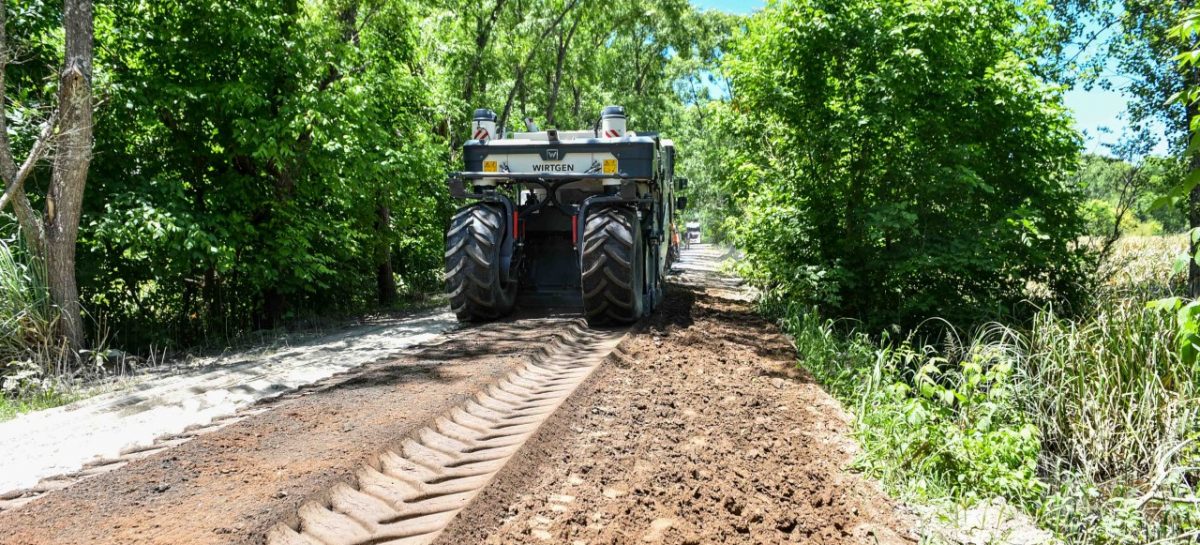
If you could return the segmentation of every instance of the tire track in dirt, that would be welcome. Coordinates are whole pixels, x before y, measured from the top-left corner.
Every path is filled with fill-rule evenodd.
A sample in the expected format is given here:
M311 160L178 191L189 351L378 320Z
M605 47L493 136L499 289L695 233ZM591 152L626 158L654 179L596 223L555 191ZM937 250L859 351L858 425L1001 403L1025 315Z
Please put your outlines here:
M379 469L383 451L404 452L403 443L434 422L533 362L547 362L552 354L575 351L586 343L581 318L548 315L544 312L457 330L398 358L376 362L294 392L261 403L214 429L194 429L199 435L168 439L167 448L130 452L112 464L116 469L95 467L80 473L99 473L72 484L64 482L22 506L0 512L0 545L85 544L262 544L279 521L300 528L299 508L313 501L323 506L341 482L357 484L356 469L365 464Z
M632 330L607 360L541 427L481 494L457 516L433 545L623 545L653 543L664 545L737 544L910 545L916 542L909 516L870 481L848 469L857 447L850 436L849 415L798 366L794 347L774 324L753 312L753 293L734 278L720 277L718 264L726 256L716 248L703 248L684 253L683 274L675 276L661 310Z
M387 450L355 471L355 483L338 483L322 498L300 506L295 524L277 524L267 537L269 545L360 545L382 543L413 545L430 543L493 478L539 427L599 365L624 336L622 332L584 329L574 323L565 338L532 357L528 363L402 441L398 448Z

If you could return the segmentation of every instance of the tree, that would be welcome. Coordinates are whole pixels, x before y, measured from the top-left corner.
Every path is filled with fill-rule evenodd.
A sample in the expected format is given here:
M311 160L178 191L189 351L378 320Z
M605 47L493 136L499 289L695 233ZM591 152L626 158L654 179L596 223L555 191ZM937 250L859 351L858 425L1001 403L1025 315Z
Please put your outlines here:
M7 133L6 92L3 75L9 60L9 48L4 30L6 6L0 5L0 172L5 182L5 192L0 198L0 212L10 203L34 254L46 262L48 288L53 302L61 313L60 327L65 347L71 352L81 349L86 341L75 268L76 245L85 186L92 154L92 104L91 89L93 46L93 14L91 0L65 0L62 18L64 37L64 63L58 79L57 107L49 116L21 167L17 168ZM52 177L45 198L44 220L37 219L25 191L25 183L38 160L51 146L54 150Z
M730 224L736 240L748 253L751 272L788 298L818 303L830 314L858 318L873 327L912 326L935 315L963 324L1011 315L1026 299L1070 299L1075 293L1082 256L1072 246L1084 227L1078 213L1079 194L1065 182L1079 143L1059 94L1039 82L1023 32L1024 14L1008 0L835 1L805 0L771 5L751 18L726 61L736 94L732 106L738 114L722 130L739 135L740 145L727 191L741 211Z
M1184 153L1188 147L1189 121L1197 116L1197 102L1176 100L1185 90L1200 87L1200 71L1192 64L1177 65L1176 60L1193 50L1194 36L1181 35L1176 27L1182 15L1195 4L1192 0L1055 0L1053 4L1057 26L1057 55L1051 56L1051 72L1066 82L1114 89L1118 80L1126 85L1121 91L1130 99L1127 113L1135 138L1144 141L1157 140L1151 127L1156 123L1164 128L1164 135L1176 157L1188 157L1188 178L1200 177L1200 156ZM1170 197L1171 205L1185 200L1189 227L1195 229L1200 228L1200 187L1190 183L1186 196L1180 194L1180 185ZM1188 290L1191 297L1200 297L1200 264L1192 260L1189 265ZM1114 63L1119 77L1106 74L1106 68ZM1200 250L1200 241L1193 240L1191 250L1193 256Z
M445 139L430 129L440 113L427 77L431 61L419 46L418 13L411 3L350 0L307 2L185 0L165 3L117 2L110 5L121 31L102 34L99 62L107 69L106 104L97 114L97 159L90 191L99 196L85 207L82 280L93 307L106 315L120 342L128 346L215 341L259 328L276 327L296 318L362 311L407 292L427 290L438 284L443 223L451 208L443 180L449 157Z

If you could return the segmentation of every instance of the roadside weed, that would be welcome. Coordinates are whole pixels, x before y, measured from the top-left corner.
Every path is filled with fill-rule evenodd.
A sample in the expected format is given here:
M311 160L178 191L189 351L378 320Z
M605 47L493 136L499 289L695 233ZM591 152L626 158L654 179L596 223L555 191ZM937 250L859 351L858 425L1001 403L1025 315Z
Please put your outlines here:
M778 317L795 340L801 363L853 412L856 436L863 447L856 466L883 482L904 501L968 507L1000 496L1037 519L1038 523L1069 543L1126 544L1178 541L1200 533L1200 408L1200 366L1183 358L1178 347L1178 313L1147 307L1143 295L1172 295L1178 288L1178 278L1161 268L1144 265L1179 242L1173 239L1162 242L1137 240L1117 252L1130 265L1118 282L1109 281L1098 292L1094 309L1067 317L1048 307L1036 311L1032 320L1016 328L992 323L963 336L947 323L933 322L898 339L895 329L878 335L863 334L853 322L822 319L815 309L765 298L762 311Z
M61 364L54 334L58 315L50 303L43 272L34 260L26 259L14 242L0 239L0 420L5 420L19 413L62 405L73 400L75 396L57 377L61 374L56 367Z

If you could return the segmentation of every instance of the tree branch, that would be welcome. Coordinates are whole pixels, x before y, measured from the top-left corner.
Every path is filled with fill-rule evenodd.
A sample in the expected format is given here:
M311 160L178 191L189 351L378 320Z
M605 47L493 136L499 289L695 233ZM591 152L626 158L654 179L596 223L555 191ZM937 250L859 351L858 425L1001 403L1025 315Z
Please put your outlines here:
M470 109L474 98L475 80L481 60L487 47L493 28L507 0L497 0L485 24L482 19L477 23L476 40L476 50L472 61L468 66L464 88L464 101Z
M563 74L563 66L570 47L571 41L583 17L579 15L574 21L565 36L560 34L555 67L550 95L546 107L546 123L548 127L556 126L555 108L556 110Z
M0 198L0 212L18 193L23 194L23 185L36 164L43 156L53 136L60 117L60 110L56 109L47 120L38 138L35 142L20 169L15 172L11 179L7 180L5 193Z
M523 81L525 70L539 50L538 47L545 38L556 29L565 17L569 13L575 8L579 0L571 0L550 24L546 27L532 44L529 51L521 64L516 67L516 77L513 86L508 95L505 106L498 123L500 130L504 132L511 111L518 87L523 85Z

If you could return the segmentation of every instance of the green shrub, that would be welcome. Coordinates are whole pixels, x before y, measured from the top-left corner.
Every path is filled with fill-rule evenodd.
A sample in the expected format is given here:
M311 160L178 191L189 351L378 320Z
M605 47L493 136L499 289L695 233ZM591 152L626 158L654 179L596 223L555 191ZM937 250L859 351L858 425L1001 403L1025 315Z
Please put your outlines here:
M13 246L13 241L0 240L0 366L15 360L29 360L37 353L47 350L53 343L53 336L57 313L53 309L50 303L42 269L33 262L24 258L19 249Z
M860 465L907 496L951 498L969 503L999 495L1021 505L1033 505L1047 487L1037 476L1038 431L1019 410L1013 373L1018 354L1011 334L982 335L967 346L950 351L950 359L931 346L917 347L910 338L898 343L885 338L877 343L862 333L838 333L833 322L820 322L815 313L792 307L784 321L786 329L794 336L804 365L854 410L856 433L864 450Z
M1086 232L1089 236L1102 237L1107 237L1112 234L1117 212L1116 208L1111 202L1097 199L1090 199L1081 205L1080 213L1086 225ZM1120 226L1120 234L1132 236L1151 236L1160 235L1163 231L1163 226L1157 219L1149 218L1144 220L1140 219L1132 212L1127 212L1122 219Z
M747 253L746 266L796 300L819 304L826 315L853 317L873 332L895 323L909 328L934 315L967 326L1010 315L1037 285L1040 298L1053 299L1077 295L1083 254L1073 247L1084 226L1077 212L1081 195L1065 178L1077 162L1076 135L1058 93L1044 86L1024 58L1035 56L1022 34L1027 21L1017 5L1006 0L801 0L773 3L751 18L726 60L736 93L733 108L743 116L722 130L741 135L739 152L729 166L728 194L742 210L731 221L736 245Z
M60 350L55 341L57 314L51 305L42 270L34 260L30 260L13 241L0 238L0 422L22 412L61 405L75 399L75 394L61 383L57 375L62 363Z
M1174 316L1124 299L1108 300L1088 315L1068 321L1050 309L1039 310L1028 328L1017 330L995 325L982 328L962 343L952 327L938 327L948 336L940 344L919 343L914 333L900 340L856 332L844 322L828 321L804 305L767 304L764 311L779 316L796 343L801 363L853 411L856 436L862 444L861 466L903 497L924 500L949 500L967 504L1001 495L1071 543L1147 543L1200 530L1200 497L1193 487L1200 476L1200 389L1199 368L1184 364L1176 349Z

